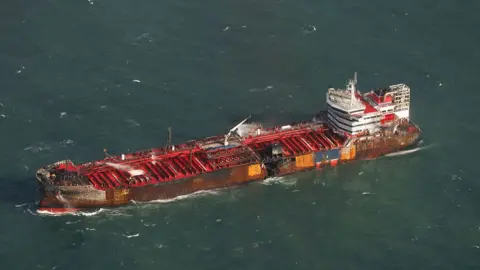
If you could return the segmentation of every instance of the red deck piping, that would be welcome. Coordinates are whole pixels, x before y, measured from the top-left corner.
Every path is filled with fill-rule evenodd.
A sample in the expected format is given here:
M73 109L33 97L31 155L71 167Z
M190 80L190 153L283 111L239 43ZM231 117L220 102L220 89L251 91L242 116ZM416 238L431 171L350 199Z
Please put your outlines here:
M276 142L283 144L284 156L290 156L330 149L341 145L336 136L323 127L312 128L306 124L304 127L285 130L278 130L270 129L270 133L246 138L240 146L231 148L203 149L198 146L200 142L214 141L224 138L220 136L214 136L201 141L187 143L176 146L177 150L168 152L161 148L128 154L126 159L122 160L118 157L105 159L104 161L122 165L127 165L135 169L141 169L146 174L132 177L127 173L109 166L99 161L88 167L82 166L80 173L86 174L91 184L99 189L123 186L141 186L151 183L166 182L217 170L251 163L258 159L256 151L262 150L270 144ZM154 160L151 156L152 152L157 156Z

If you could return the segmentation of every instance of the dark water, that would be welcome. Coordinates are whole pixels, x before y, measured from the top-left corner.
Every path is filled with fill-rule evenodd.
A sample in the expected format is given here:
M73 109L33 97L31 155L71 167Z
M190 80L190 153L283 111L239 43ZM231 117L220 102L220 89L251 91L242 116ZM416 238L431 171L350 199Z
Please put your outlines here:
M477 113L480 94L478 86L480 31L480 2L471 0L373 1L336 0L154 1L99 0L65 1L11 1L0 3L0 144L2 150L0 180L0 259L5 269L480 269L480 233L478 161L480 128ZM172 125L175 142L223 133L246 116L268 123L286 123L294 120L307 119L324 106L326 88L331 86L340 87L354 71L358 72L360 90L406 82L412 89L412 118L423 128L425 149L411 154L355 163L319 172L305 173L282 179L165 203L138 205L103 211L92 216L40 216L33 212L38 197L34 175L36 168L65 157L80 162L103 157L103 147L114 153L162 145L166 139L166 128Z

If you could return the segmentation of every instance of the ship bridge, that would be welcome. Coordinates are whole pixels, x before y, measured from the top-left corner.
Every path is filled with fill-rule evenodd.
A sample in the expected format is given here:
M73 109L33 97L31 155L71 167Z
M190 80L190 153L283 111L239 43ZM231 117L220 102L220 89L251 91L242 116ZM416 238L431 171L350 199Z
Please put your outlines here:
M330 88L327 93L327 104L334 109L341 112L345 114L350 113L354 113L363 112L365 109L365 105L361 101L354 97L352 99L352 95L354 92L350 90Z
M349 79L346 86L346 89L328 89L327 96L328 121L336 133L349 137L376 131L379 127L382 115L377 109L356 90L357 77L355 72L354 80Z

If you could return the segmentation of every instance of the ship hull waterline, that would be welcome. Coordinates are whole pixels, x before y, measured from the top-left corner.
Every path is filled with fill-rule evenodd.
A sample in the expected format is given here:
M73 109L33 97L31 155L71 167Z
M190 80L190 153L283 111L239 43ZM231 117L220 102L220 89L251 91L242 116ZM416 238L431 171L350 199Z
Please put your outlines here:
M88 186L80 187L46 186L40 182L40 188L43 194L43 199L39 202L37 211L41 213L60 214L96 210L100 208L109 208L127 205L133 202L149 202L174 199L179 196L192 194L196 192L226 188L239 187L240 185L264 180L269 178L286 176L301 172L317 170L322 168L335 166L355 161L373 159L404 150L417 144L420 140L420 134L410 134L404 138L395 138L394 143L381 139L383 142L372 142L364 144L360 143L355 146L356 150L355 155L348 157L343 156L330 159L321 158L312 153L287 159L273 176L261 163L250 164L184 178L173 182L137 187L124 187L100 190ZM338 151L343 151L345 147L340 147Z

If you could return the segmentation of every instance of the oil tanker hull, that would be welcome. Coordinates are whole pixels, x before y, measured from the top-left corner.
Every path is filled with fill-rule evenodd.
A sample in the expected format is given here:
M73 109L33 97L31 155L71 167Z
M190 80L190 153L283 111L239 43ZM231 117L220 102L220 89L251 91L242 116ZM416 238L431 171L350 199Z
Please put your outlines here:
M40 181L41 190L43 191L44 197L39 204L39 211L45 211L54 213L69 212L90 208L113 207L127 204L132 201L143 202L172 199L181 195L187 195L198 191L225 188L239 185L268 178L293 174L297 172L317 169L327 166L333 166L350 161L375 158L399 151L415 144L419 139L419 132L412 132L401 135L388 137L384 136L378 137L372 136L363 140L352 141L348 146L294 156L270 163L257 163L235 167L189 177L174 181L137 187L123 187L99 190L92 187L74 186L70 187L58 186L49 186Z
M63 212L74 211L86 208L94 208L118 206L127 204L132 201L141 202L147 202L157 200L165 200L174 198L179 196L193 193L198 191L225 188L263 179L267 178L267 171L258 163L256 164L246 165L194 176L175 181L149 185L138 187L126 187L101 190L93 188L73 187L67 188L59 188L55 186L47 187L42 183L40 184L43 194L43 198L39 204L39 211L58 212Z

